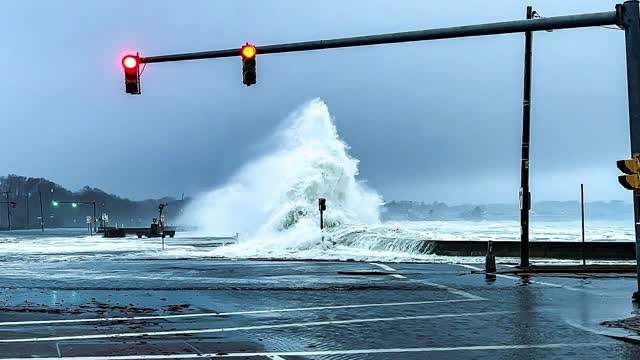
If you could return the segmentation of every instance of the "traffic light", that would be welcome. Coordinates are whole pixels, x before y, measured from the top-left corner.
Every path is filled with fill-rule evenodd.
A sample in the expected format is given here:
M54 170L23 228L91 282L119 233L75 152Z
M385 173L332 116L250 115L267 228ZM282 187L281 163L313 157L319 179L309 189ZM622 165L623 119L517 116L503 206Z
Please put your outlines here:
M140 58L136 55L126 55L122 60L122 64L124 69L125 77L125 89L126 93L135 95L140 94L140 71L139 67L140 63Z
M319 211L321 212L326 210L326 199L324 198L319 198Z
M622 175L618 177L619 183L624 187L629 190L640 190L640 154L633 154L632 159L618 160L617 165L618 169L628 175Z
M58 207L59 206L59 202L54 200L51 202L54 207Z
M74 203L71 204L72 207L75 208L79 205L78 204L74 202Z
M256 70L256 61L255 57L257 52L256 47L248 43L246 43L241 49L242 62L243 68L243 84L249 86L256 83L256 77L257 79Z

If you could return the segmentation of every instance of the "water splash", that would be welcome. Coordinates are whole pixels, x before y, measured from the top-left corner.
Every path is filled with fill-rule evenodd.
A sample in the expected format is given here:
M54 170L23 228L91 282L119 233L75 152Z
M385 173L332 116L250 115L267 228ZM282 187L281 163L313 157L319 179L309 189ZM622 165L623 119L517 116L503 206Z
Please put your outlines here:
M247 164L222 187L201 195L186 210L182 222L196 224L202 236L241 233L241 240L239 244L219 250L231 255L246 256L289 250L302 250L334 246L337 239L330 234L346 224L378 224L381 198L377 193L357 180L359 162L348 154L348 146L340 139L326 104L319 99L314 99L286 118L274 138L274 147L265 155ZM326 197L328 210L325 217L326 231L324 235L319 231L318 197Z

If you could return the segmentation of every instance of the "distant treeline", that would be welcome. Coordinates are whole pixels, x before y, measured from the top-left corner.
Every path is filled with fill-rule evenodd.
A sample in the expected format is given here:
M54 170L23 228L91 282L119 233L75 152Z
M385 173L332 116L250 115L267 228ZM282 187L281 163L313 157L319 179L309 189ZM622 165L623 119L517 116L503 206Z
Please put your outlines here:
M389 201L383 206L382 216L384 220L519 220L519 204L489 204L479 205L475 204L449 205L443 202L437 202L429 203L413 201ZM544 201L532 203L531 215L533 219L552 221L557 220L576 220L580 218L581 212L580 203L576 201ZM585 203L585 216L589 219L614 220L632 220L633 208L632 204L621 201L614 200L605 202L601 201Z
M47 179L9 175L0 177L0 201L16 201L16 208L10 208L5 204L0 204L0 229L7 229L9 221L7 214L9 211L12 229L40 228L40 194L42 199L42 210L45 227L86 227L86 216L93 216L93 207L89 204L80 204L76 207L62 203L57 206L52 205L53 200L60 202L95 202L97 218L104 212L109 215L109 225L146 226L150 224L152 219L158 216L158 206L160 202L169 203L165 211L168 224L175 224L178 217L190 199L177 199L170 197L135 201L107 193L99 189L86 186L75 193ZM382 220L516 220L520 217L518 204L476 204L448 205L443 202L387 201L382 209ZM576 220L580 218L580 204L576 201L545 201L532 204L532 219L549 220ZM632 219L633 208L631 204L621 201L610 201L606 202L589 202L584 205L587 219L625 220Z
M41 208L40 203L40 195L42 199L42 210L45 227L49 228L58 227L86 227L86 216L93 216L93 206L89 204L78 204L76 208L69 204L61 204L54 206L52 201L65 202L96 202L96 214L99 219L102 213L108 214L109 225L122 224L126 226L146 226L150 224L153 217L158 217L158 206L161 201L170 205L165 209L166 221L173 224L189 199L177 199L169 197L139 201L135 201L107 193L99 189L86 186L76 192L71 191L47 179L26 177L12 174L0 177L0 201L16 201L16 208L8 208L6 204L0 204L0 228L7 229L9 222L7 214L9 210L12 229L39 228Z

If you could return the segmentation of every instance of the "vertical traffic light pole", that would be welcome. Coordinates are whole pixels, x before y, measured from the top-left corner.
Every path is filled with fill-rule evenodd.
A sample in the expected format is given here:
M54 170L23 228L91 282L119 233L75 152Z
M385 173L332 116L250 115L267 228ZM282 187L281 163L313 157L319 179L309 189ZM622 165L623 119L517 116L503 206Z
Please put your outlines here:
M323 230L324 228L324 218L323 214L326 209L326 199L324 198L319 198L318 201L319 205L320 219L320 229Z
M622 4L616 6L618 17L618 25L622 26L625 32L627 73L629 118L630 132L630 145L632 155L640 153L640 16L639 3L636 1L627 1ZM640 190L633 190L634 216L635 235L636 245L636 255L638 278L638 291L634 292L633 296L633 300L637 302L640 301Z
M530 143L530 123L531 101L531 74L532 52L532 31L525 31L524 78L523 107L522 141L521 146L521 175L520 200L520 217L521 239L520 247L521 249L521 257L520 266L523 267L529 266L529 213L531 205L531 197L529 187L529 165ZM531 6L528 6L526 16L527 19L533 19L533 11Z

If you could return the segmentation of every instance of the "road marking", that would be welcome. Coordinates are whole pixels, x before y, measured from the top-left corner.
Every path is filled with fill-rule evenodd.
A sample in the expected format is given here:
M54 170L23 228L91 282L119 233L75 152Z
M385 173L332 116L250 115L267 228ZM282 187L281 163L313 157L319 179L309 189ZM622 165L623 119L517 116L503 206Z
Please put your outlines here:
M44 320L5 322L0 322L0 326L32 325L51 324L80 323L103 322L130 321L147 320L164 319L187 318L210 317L222 316L243 315L291 312L326 310L363 308L372 307L384 307L403 306L446 303L487 300L482 298L470 298L466 299L438 300L386 303L377 303L346 305L323 306L300 308L271 309L263 310L213 313L205 313L169 315L130 317L120 317L100 318L78 319Z
M464 291L428 281L424 280L415 280L415 281L434 287L438 288L443 289L453 294L459 295L471 300L486 300L486 299L469 293ZM384 270L396 272L397 270L385 264L375 263L369 263L372 265L378 266L384 269ZM404 276L397 274L389 274L395 277L405 278Z
M369 263L372 265L380 267L385 270L390 271L397 272L397 270L385 264L375 263Z
M397 272L397 270L389 266L384 264L374 263L369 263L372 265L380 267L385 270L395 272ZM406 278L405 276L398 274L389 274L390 276L398 278Z
M624 341L631 341L636 343L640 340L640 336L631 334L630 332L624 329L620 328L613 331L609 330L606 331L602 330L598 330L581 325L569 320L565 320L567 324L574 327L582 330L588 332L599 335L601 335Z
M553 343L549 344L496 345L449 347L396 348L368 349L344 350L293 351L289 352L257 352L251 353L247 352L229 353L184 354L170 354L162 355L158 354L140 355L101 356L66 357L58 358L51 357L47 358L43 357L37 360L58 360L62 359L73 360L134 360L138 359L145 360L183 359L204 358L204 357L215 358L252 357L287 356L314 356L337 355L376 354L405 353L440 352L461 351L481 351L504 350L535 349L549 349L583 347L590 347L611 346L613 343ZM33 358L0 358L0 360L33 360Z
M418 281L427 285L442 289L454 294L462 296L470 300L474 300L478 301L483 300L488 300L484 298L476 295L471 294L462 290L457 289L453 288L443 285L424 280L420 280Z
M263 355L266 357L273 360L285 360L285 359L277 355L273 354L271 355Z
M186 341L183 342L183 343L195 351L197 354L202 355L202 352L197 348L188 342ZM59 356L60 358L60 355Z
M495 311L491 312L464 313L412 316L405 316L381 318L350 319L344 320L323 321L280 324L237 327L184 330L157 331L153 332L100 334L90 335L79 335L48 337L0 339L0 343L13 343L36 342L59 341L97 339L156 336L173 335L184 335L193 334L216 333L238 331L270 329L298 327L304 327L360 323L383 322L424 319L433 319L463 317L509 314L514 312L508 311Z
M589 290L551 283L541 281L531 280L530 279L529 283L547 286L557 288L562 288L566 290L586 293L598 295L603 295L605 294L594 292ZM496 277L500 277L509 279L514 280L521 280L520 277L501 274L495 274ZM467 268L479 271L485 271L478 267L466 264L454 264L456 265Z

